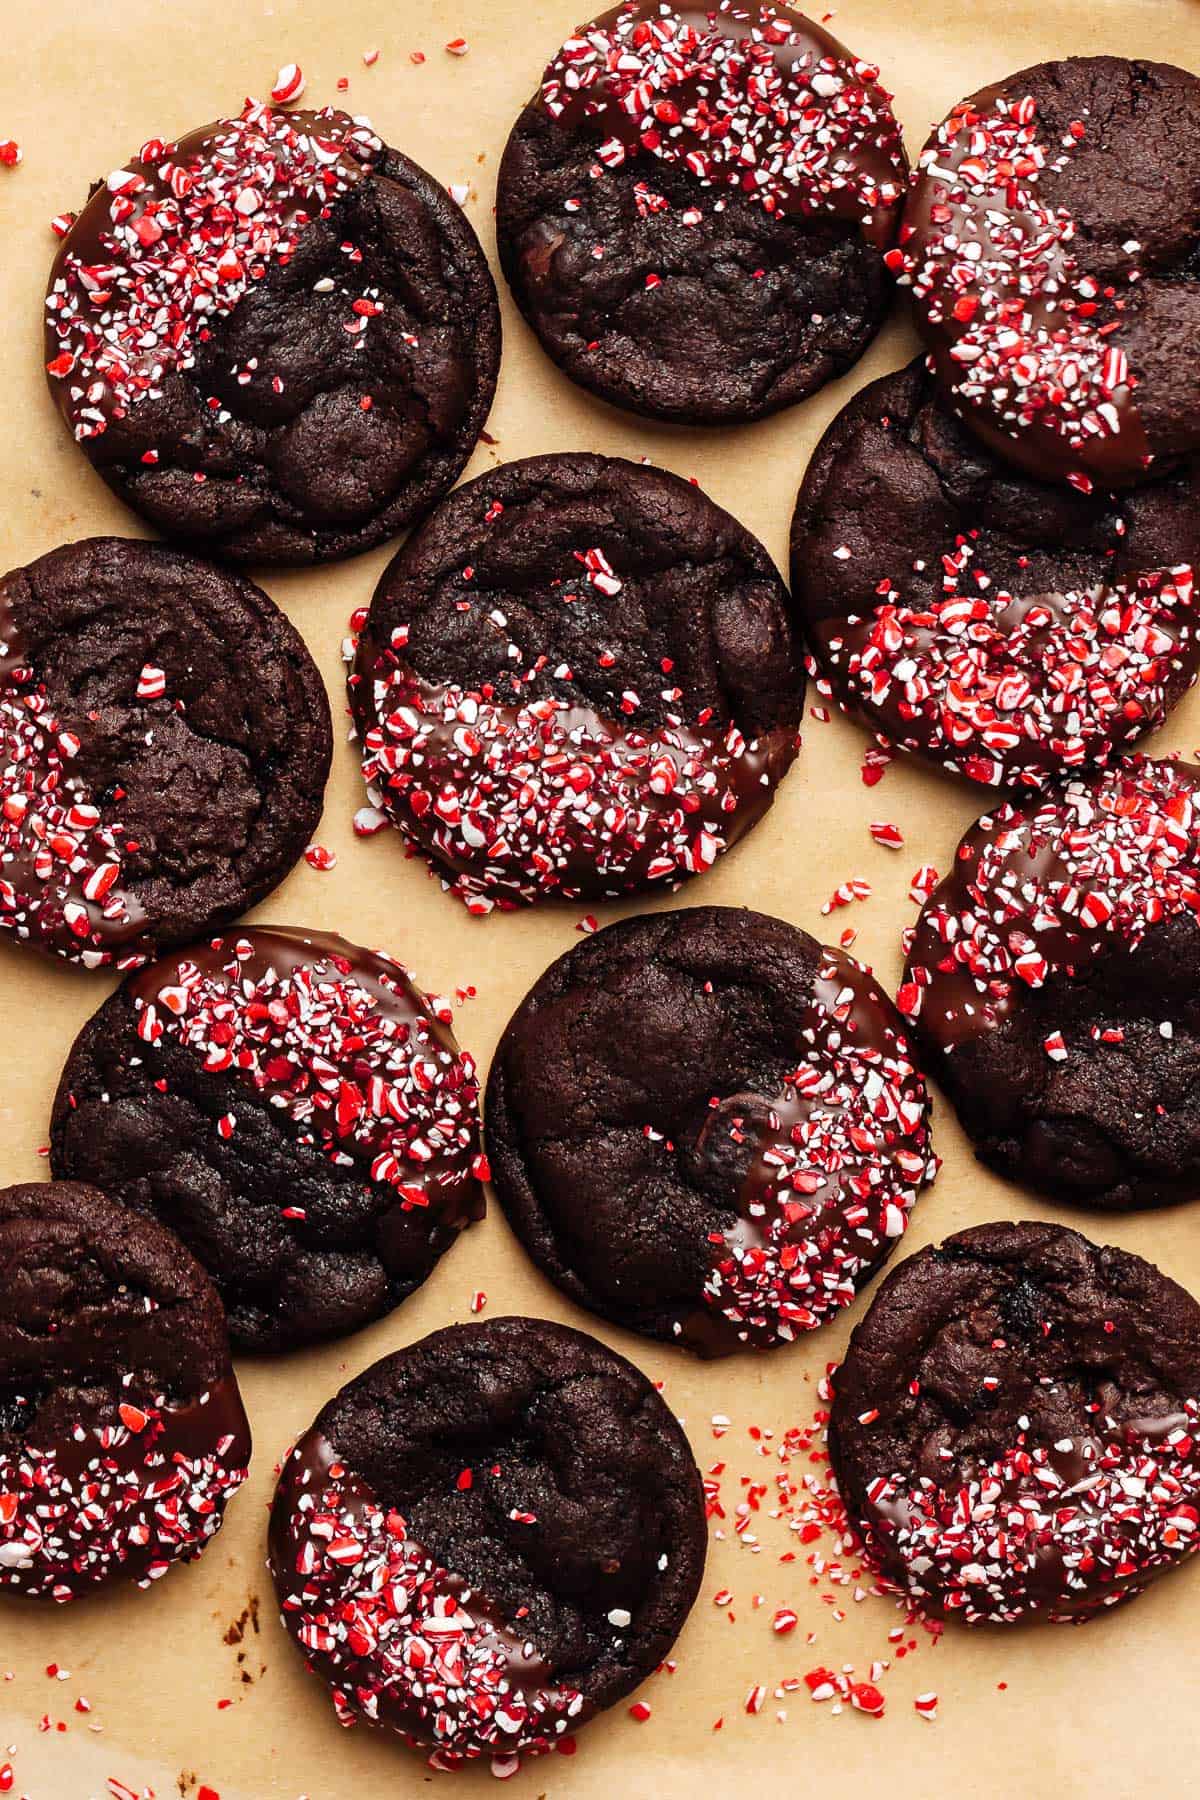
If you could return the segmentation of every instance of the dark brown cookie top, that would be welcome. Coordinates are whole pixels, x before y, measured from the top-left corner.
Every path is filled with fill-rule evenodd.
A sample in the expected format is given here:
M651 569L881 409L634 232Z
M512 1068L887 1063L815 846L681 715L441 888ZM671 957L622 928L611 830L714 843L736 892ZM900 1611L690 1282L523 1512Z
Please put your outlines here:
M449 1767L485 1755L504 1773L517 1755L550 1749L595 1712L616 1702L653 1671L668 1653L694 1601L703 1571L706 1537L702 1486L686 1438L650 1382L629 1363L586 1335L538 1319L506 1318L442 1330L372 1366L331 1400L285 1462L272 1513L269 1554L286 1626L331 1688L343 1723L366 1717L433 1751L435 1766Z
M694 485L662 470L594 454L560 454L514 462L460 487L415 531L383 574L359 638L350 687L370 797L443 873L447 885L476 913L546 898L607 898L701 872L763 817L796 751L805 682L786 592L763 545Z
M75 438L111 487L158 528L239 561L304 564L351 555L394 536L451 487L471 454L488 414L499 363L500 327L494 284L473 230L443 187L359 122L338 111L284 113L248 101L241 116L200 128L174 143L155 138L96 188L66 235L51 272L46 312L46 354L51 390Z
M119 1574L147 1585L177 1559L194 1557L220 1525L225 1503L245 1477L251 1438L230 1362L223 1312L216 1291L197 1262L173 1235L81 1183L57 1182L0 1189L0 1588L63 1601Z
M484 1209L474 1062L454 1041L447 1000L424 997L398 963L327 933L260 927L194 946L141 970L107 1000L78 1036L61 1077L50 1129L54 1173L90 1181L175 1230L205 1264L223 1296L234 1342L250 1350L279 1350L355 1330L396 1307L430 1274L442 1254Z
M1118 497L1035 480L1003 462L962 426L920 361L861 390L829 426L804 476L792 524L792 586L818 673L841 703L888 741L989 786L1038 787L1072 769L1102 764L1158 725L1193 683L1200 663L1193 588L1200 551L1200 460L1188 459L1171 474Z
M894 1005L860 964L783 922L749 911L708 907L625 920L579 943L544 974L509 1021L492 1066L485 1110L488 1150L497 1192L520 1239L543 1271L576 1302L626 1328L711 1355L792 1341L849 1305L895 1247L923 1184L934 1173L925 1089Z
M1107 771L1079 777L1041 799L1001 808L972 827L959 846L951 872L927 900L912 941L899 1005L913 1022L928 1068L950 1095L980 1156L1006 1173L1058 1197L1100 1207L1151 1206L1194 1197L1200 1172L1200 1134L1194 1097L1200 1077L1200 1010L1195 999L1200 968L1200 770L1191 764L1131 758Z
M496 217L502 265L519 306L554 362L573 380L635 412L693 423L723 423L758 417L801 399L853 364L882 322L891 292L881 253L894 239L909 169L890 99L871 64L857 59L810 18L782 6L719 0L709 7L631 0L582 28L563 45L513 129L500 170Z
M1195 275L1200 234L1200 77L1169 65L1099 55L1038 64L963 100L933 134L919 160L898 243L886 260L915 298L917 317L945 392L988 447L1039 477L1112 487L1139 481L1152 465L1200 448L1200 379L1190 347L1200 326L1200 294Z
M320 676L300 636L267 595L248 580L181 553L130 539L96 538L61 547L0 581L0 932L87 966L136 966L161 946L181 942L234 918L271 892L301 855L319 820L333 743L329 707Z
M829 1444L837 1485L874 1563L930 1612L1008 1624L1034 1615L1054 1620L1084 1618L1138 1592L1195 1548L1200 1489L1200 1308L1191 1296L1146 1261L1057 1226L1008 1223L976 1226L906 1260L885 1280L836 1373Z

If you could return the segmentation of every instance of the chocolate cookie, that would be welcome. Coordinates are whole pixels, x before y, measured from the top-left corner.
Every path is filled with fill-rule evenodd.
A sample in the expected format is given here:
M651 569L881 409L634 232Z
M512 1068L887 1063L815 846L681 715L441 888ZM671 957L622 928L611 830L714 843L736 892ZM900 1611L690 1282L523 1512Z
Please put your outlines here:
M1105 1208L1146 1207L1195 1198L1200 1171L1200 767L1133 757L1108 771L1079 778L1042 800L1003 807L974 825L958 847L952 871L928 899L913 938L900 1004L915 1025L927 1068L946 1089L982 1161L1059 1199Z
M1200 1494L1200 1309L1190 1295L1142 1259L1051 1224L1007 1223L975 1227L905 1260L883 1284L835 1375L829 1449L841 1495L875 1565L930 1613L1005 1624L1032 1617L1078 1622L1133 1595L1194 1550Z
M221 1302L203 1270L171 1233L81 1183L57 1182L0 1189L0 1589L62 1602L123 1576L146 1588L178 1561L195 1559L221 1525L226 1504L245 1478L252 1439L231 1365Z
M1200 560L1200 458L1188 459L1170 475L1118 497L1033 480L992 455L939 398L932 377L917 362L860 390L825 433L803 480L792 525L792 584L815 663L843 707L858 714L885 740L990 786L1034 787L1077 768L1102 764L1159 724L1195 680L1200 663L1192 574Z
M701 872L759 821L796 753L805 682L786 591L762 545L694 486L667 472L615 458L563 453L511 463L456 490L406 543L382 576L360 637L350 685L370 798L443 873L444 883L477 913L547 898L608 898Z
M854 57L819 25L783 6L716 0L709 6L629 0L566 41L512 130L498 176L497 219L500 260L517 302L550 357L568 376L612 402L643 414L692 423L727 423L760 417L808 396L854 363L881 325L892 293L883 253L895 238L909 169L891 102L873 66Z
M329 706L320 676L300 636L267 596L248 580L177 552L129 539L96 538L63 547L0 579L0 932L87 966L135 967L164 945L185 941L233 919L266 896L298 859L319 821L332 744Z
M1200 448L1200 375L1192 349L1200 324L1200 78L1172 66L1106 55L1041 63L961 101L931 137L919 160L897 247L887 252L888 264L914 295L917 318L943 389L989 448L1041 479L1068 479L1086 491L1138 482L1152 466Z
M576 1302L626 1328L711 1355L791 1341L843 1309L892 1252L922 1185L934 1172L925 1088L893 1004L861 965L787 924L754 912L710 907L628 919L582 941L544 973L507 1026L490 1073L485 1113L488 1148L498 1194L524 1246L546 1274Z
M330 1688L342 1723L364 1718L398 1732L444 1768L489 1755L498 1773L511 1773L518 1755L551 1749L593 1714L627 1694L666 1657L697 1594L705 1560L705 1516L700 1477L679 1424L641 1372L588 1336L538 1319L506 1318L442 1330L372 1366L329 1402L285 1462L270 1522L270 1560L286 1626Z
M483 1215L475 1068L449 1031L450 1003L422 996L399 964L329 934L265 926L198 945L138 972L110 997L79 1034L61 1077L50 1129L54 1173L94 1181L142 1213L154 1214L178 1233L210 1271L225 1301L233 1341L252 1350L279 1350L354 1330L390 1311L423 1282L462 1228Z
M494 285L474 232L442 186L359 122L338 111L284 113L248 101L240 117L220 120L171 143L155 138L95 189L67 234L52 268L46 306L46 358L52 393L77 442L115 492L159 529L242 561L301 565L355 554L399 533L453 485L475 446L489 411L499 362L500 325Z

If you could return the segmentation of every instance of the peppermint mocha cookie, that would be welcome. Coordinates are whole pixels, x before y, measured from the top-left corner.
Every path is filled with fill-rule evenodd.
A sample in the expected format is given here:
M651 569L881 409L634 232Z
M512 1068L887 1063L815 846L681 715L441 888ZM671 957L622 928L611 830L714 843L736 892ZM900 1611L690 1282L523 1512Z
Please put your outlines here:
M710 7L632 0L581 29L563 45L513 129L498 176L497 225L502 266L519 306L552 360L572 379L632 411L689 423L730 423L762 416L804 398L854 363L883 321L892 291L882 254L894 241L909 168L890 99L875 70L798 12L756 0L714 0Z
M285 1462L270 1521L270 1561L285 1624L317 1673L328 1682L342 1723L365 1719L398 1732L442 1769L488 1755L497 1773L511 1773L518 1755L552 1749L596 1712L620 1700L666 1658L699 1590L707 1536L700 1476L678 1423L642 1373L590 1337L544 1321L514 1317L445 1329L376 1363L331 1400Z
M886 254L890 268L912 289L918 321L944 393L990 449L1038 477L1109 488L1139 481L1153 466L1200 447L1200 375L1192 348L1200 328L1200 160L1200 77L1169 65L1098 55L1037 64L962 101L935 131L921 155L898 244Z
M46 361L53 397L83 451L118 495L159 529L240 561L303 565L351 555L394 536L452 486L472 452L487 417L499 365L500 327L494 284L471 226L440 184L376 136L367 123L331 109L285 113L248 101L243 111L170 142L154 138L95 189L65 237L51 271L46 306Z
M0 1189L0 1590L64 1602L117 1578L148 1587L177 1561L195 1559L220 1527L228 1500L245 1478L252 1440L232 1368L221 1304L206 1274L172 1234L81 1183L57 1182Z
M507 1025L491 1070L485 1112L488 1148L498 1194L524 1246L551 1280L578 1303L626 1328L710 1355L792 1341L846 1307L894 1249L923 1184L934 1173L926 1092L896 1008L861 965L785 923L754 912L708 907L628 919L582 941L543 975Z
M156 1215L187 1242L221 1289L234 1342L253 1351L285 1349L357 1329L393 1309L426 1279L445 1250L484 1209L474 1062L453 1040L448 1001L422 996L399 964L329 933L261 927L194 945L135 974L105 1002L77 1038L60 1080L50 1131L55 1174L94 1181L142 1213Z
M913 937L899 1005L913 1020L927 1069L948 1093L981 1161L1058 1199L1103 1208L1149 1207L1195 1198L1200 1177L1200 1121L1195 1100L1200 1066L1200 770L1192 764L1134 758L1022 805L1004 806L972 827L958 848L952 870L928 899Z
M1200 1494L1200 1308L1191 1296L1144 1260L1054 1225L1004 1222L967 1230L906 1260L885 1280L835 1375L829 1447L839 1489L871 1562L929 1613L1002 1625L1033 1618L1078 1622L1135 1594L1194 1550Z
M299 858L319 822L333 743L329 707L322 680L300 636L267 595L246 579L176 551L120 538L96 538L63 547L0 579L0 933L90 967L144 963L157 949L221 926L266 897Z
M860 716L883 739L987 785L1023 788L1109 760L1164 719L1195 680L1200 661L1193 574L1200 561L1200 459L1188 458L1168 475L1120 496L1034 480L992 454L939 397L932 376L917 362L860 390L826 431L803 480L792 525L792 587L816 665L842 706Z
M476 913L547 898L609 898L702 872L762 818L796 753L805 681L787 593L761 543L693 485L667 472L615 458L562 453L512 463L462 486L409 538L381 578L358 643L350 687L370 798L443 873L444 882Z

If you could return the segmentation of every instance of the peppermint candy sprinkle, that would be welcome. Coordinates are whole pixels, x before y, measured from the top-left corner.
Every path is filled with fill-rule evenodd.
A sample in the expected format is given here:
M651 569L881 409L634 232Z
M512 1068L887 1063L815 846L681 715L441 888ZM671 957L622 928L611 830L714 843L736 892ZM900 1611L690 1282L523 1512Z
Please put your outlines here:
M65 407L79 441L95 437L146 397L160 397L171 373L192 368L214 322L231 311L272 266L287 264L307 223L328 216L333 203L352 188L383 148L367 124L333 111L288 115L248 100L240 118L221 121L176 144L153 138L142 147L132 166L112 172L64 242L47 302L47 330L54 352L46 365L54 382L64 384Z
M928 1096L903 1034L889 1030L880 1010L886 1003L861 966L840 952L826 950L800 1037L805 1052L771 1109L740 1200L741 1220L728 1232L713 1235L713 1267L704 1290L705 1300L732 1328L738 1340L763 1345L786 1342L820 1325L854 1300L861 1277L884 1259L903 1233L922 1186L933 1178L938 1166L930 1145ZM720 1124L739 1144L754 1131L733 1100Z
M1051 1445L1020 1442L953 1484L942 1485L926 1477L880 1476L867 1488L873 1528L900 1553L911 1593L971 1622L1010 1623L1038 1611L1056 1623L1080 1618L1116 1604L1195 1550L1200 1519L1200 1442L1195 1435L1200 1406L1190 1398L1178 1418L1132 1439L1064 1438Z
M477 1182L488 1175L478 1144L478 1084L473 1058L459 1050L400 966L379 954L353 953L338 941L309 941L265 929L235 940L216 940L200 958L156 965L134 994L138 1036L150 1048L172 1039L193 1051L209 1074L227 1074L264 1097L290 1121L300 1140L338 1166L362 1165L372 1181L391 1189L403 1210L434 1207L451 1219L471 1216ZM222 1135L236 1132L236 1106Z
M335 1459L310 1485L301 1470L308 1452L302 1441L283 1477L289 1515L273 1532L273 1566L280 1589L284 1621L333 1687L337 1717L348 1727L361 1718L391 1726L432 1753L432 1766L447 1769L487 1755L501 1772L516 1755L545 1753L585 1714L586 1703L579 1692L552 1685L534 1646L524 1642L496 1618L489 1605L410 1537L401 1514L385 1508Z
M70 1440L56 1447L25 1446L0 1453L0 1587L64 1602L115 1573L128 1573L143 1589L162 1576L175 1560L194 1558L221 1526L225 1505L246 1477L249 1437L232 1382L219 1385L188 1408L171 1408L161 1398L138 1407L123 1401L110 1424L89 1428L77 1425Z
M632 159L683 164L694 179L679 223L697 224L702 206L720 213L731 191L748 196L768 213L830 214L857 221L884 243L893 234L889 214L904 193L906 168L890 97L879 85L875 66L852 58L823 30L788 10L719 0L704 13L685 13L657 0L634 0L567 41L543 77L542 102L552 117L586 122L598 138L596 178ZM639 201L649 211L670 210L672 201L650 189L651 169Z

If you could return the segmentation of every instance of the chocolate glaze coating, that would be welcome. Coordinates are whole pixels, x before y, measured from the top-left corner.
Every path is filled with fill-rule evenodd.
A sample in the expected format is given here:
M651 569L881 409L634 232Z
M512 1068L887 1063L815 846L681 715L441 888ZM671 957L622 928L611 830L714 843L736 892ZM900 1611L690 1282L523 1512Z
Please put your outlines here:
M827 429L805 473L792 523L792 589L815 660L840 703L887 740L987 785L1029 787L1076 768L1106 761L1158 725L1195 681L1200 655L1191 582L1200 560L1200 461L1188 458L1170 473L1118 496L1034 480L990 452L939 397L934 379L918 361L861 389Z
M1083 474L1108 488L1141 480L1149 468L1200 447L1200 377L1188 349L1200 323L1200 294L1196 274L1200 227L1200 182L1195 151L1200 138L1200 77L1169 65L1099 55L1066 59L1027 68L963 101L922 152L892 264L916 293L918 323L930 346L940 382L990 448L1044 480ZM961 249L972 239L983 248L973 269ZM1014 368L1024 354L1037 364L1013 379Z
M631 1330L712 1355L790 1341L848 1304L892 1252L922 1182L932 1173L925 1092L893 1004L860 965L781 921L751 912L709 907L625 920L585 940L551 966L517 1009L503 1035L489 1078L484 1118L493 1180L513 1227L540 1268L577 1303Z
M1025 1223L980 1225L909 1257L883 1283L836 1373L829 1442L834 1472L851 1518L864 1534L870 1559L928 1610L1003 1623L1026 1617L1081 1618L1140 1591L1155 1575L1179 1562L1195 1542L1185 1515L1200 1502L1200 1461L1193 1447L1200 1382L1200 1309L1192 1297L1144 1260L1057 1226Z
M178 1232L210 1271L226 1303L233 1340L245 1349L280 1350L355 1330L395 1308L425 1280L464 1227L482 1215L475 1067L399 965L328 933L261 927L187 949L140 971L106 1001L77 1037L60 1080L51 1123L51 1164L58 1175L87 1179ZM250 1070L225 1064L243 1054L254 1058Z
M633 1366L586 1335L533 1318L503 1318L443 1330L377 1363L330 1400L283 1469L270 1525L271 1562L286 1624L341 1699L339 1710L348 1721L362 1712L436 1750L447 1760L547 1746L528 1742L523 1720L506 1730L459 1693L439 1730L412 1694L410 1675L379 1686L389 1645L400 1654L404 1636L426 1612L424 1593L458 1601L499 1636L505 1671L526 1699L541 1697L550 1709L549 1742L574 1722L621 1699L667 1655L699 1590L706 1540L701 1481L683 1433L652 1386ZM324 1499L334 1456L354 1515L367 1496L380 1516L400 1515L392 1537L410 1539L430 1560L421 1607L352 1643L321 1602L331 1591L330 1568L303 1548L309 1538L303 1496L313 1489ZM354 1594L334 1568L337 1592ZM298 1554L312 1575L307 1596ZM572 1694L569 1716L554 1697Z
M1110 770L1080 777L1041 800L1001 809L973 826L958 848L952 870L926 903L913 938L899 1004L912 1017L927 1069L948 1093L982 1161L1061 1200L1105 1208L1157 1206L1194 1198L1200 1173L1200 1020L1193 972L1200 968L1200 768L1133 757Z
M686 422L716 424L756 418L802 399L853 364L882 323L891 293L881 253L894 238L908 168L889 96L871 70L810 19L788 8L730 3L663 9L647 0L634 0L585 26L564 47L514 126L502 162L496 200L501 263L519 306L551 358L568 376L614 403L640 413ZM647 82L649 104L629 111L625 98L636 80ZM754 152L754 180L739 156L748 139ZM647 31L664 34L657 55ZM745 89L759 83L754 106Z
M37 947L95 967L116 961L125 967L234 918L266 896L298 859L319 821L333 743L329 707L320 676L299 634L266 594L245 578L174 550L109 536L63 546L0 579L0 735L5 749L0 828L0 928Z
M147 1585L171 1560L196 1556L220 1524L225 1502L244 1477L251 1438L231 1367L223 1312L216 1291L200 1266L172 1234L81 1183L19 1185L0 1191L0 1588L65 1600L121 1574ZM94 1511L86 1522L79 1516L84 1485L95 1484Z
M500 323L493 281L474 231L439 181L342 114L259 110L191 132L174 146L153 142L125 165L124 174L143 184L127 198L102 182L93 192L55 258L47 296L46 354L53 397L99 472L118 495L159 529L237 561L303 565L353 555L398 534L453 485L476 444L490 408L499 363ZM134 384L110 381L96 354L122 304L121 282L156 282L162 263L176 257L203 268L195 287L214 301L205 314L191 308L191 275L163 285L163 315L150 329L153 348L136 359ZM171 170L201 175L202 187L175 201ZM190 354L160 370L175 331L182 332ZM231 223L214 229L214 202L220 197ZM86 273L96 267L123 272L115 284ZM278 226L280 241L261 251L260 235ZM240 218L237 203L247 192L258 203ZM139 227L162 235L146 244L133 235Z
M552 896L602 898L701 870L762 817L795 753L804 683L787 594L764 548L735 520L692 485L664 471L613 458L562 453L508 464L459 488L407 542L382 576L359 641L350 687L371 796L424 853L445 867L456 891L477 911Z

